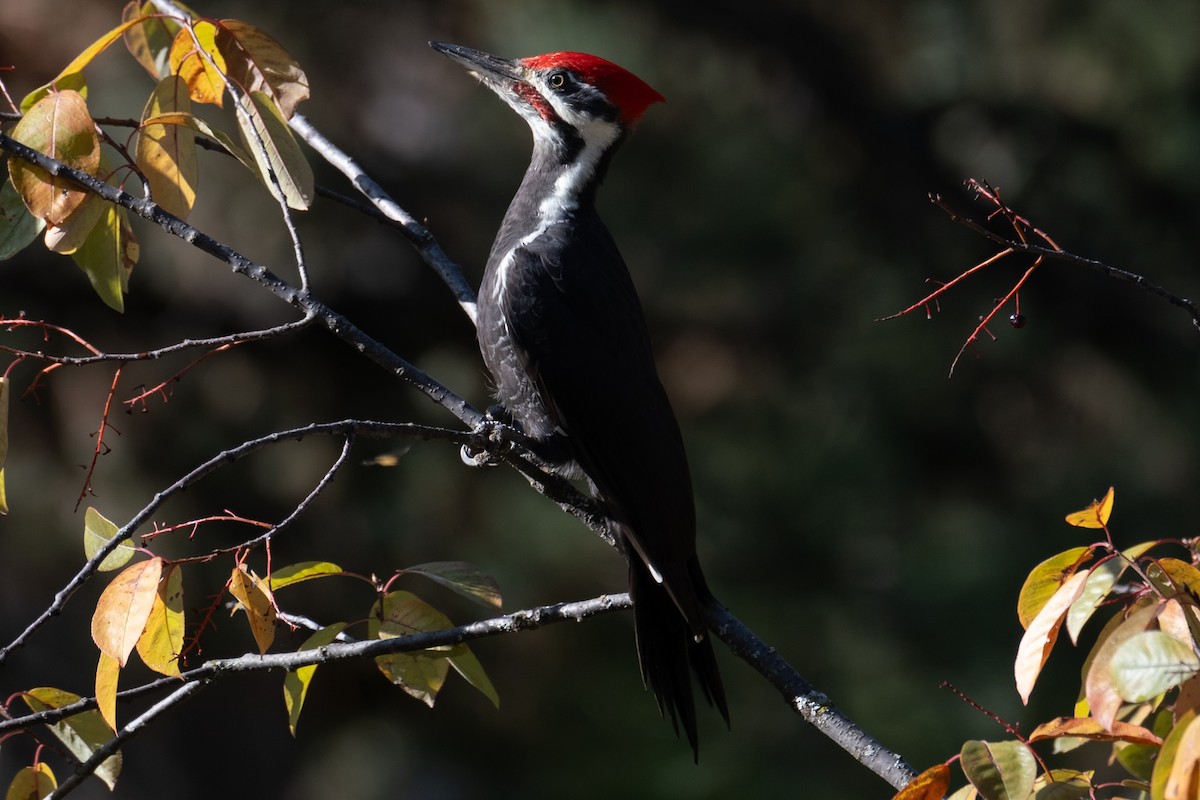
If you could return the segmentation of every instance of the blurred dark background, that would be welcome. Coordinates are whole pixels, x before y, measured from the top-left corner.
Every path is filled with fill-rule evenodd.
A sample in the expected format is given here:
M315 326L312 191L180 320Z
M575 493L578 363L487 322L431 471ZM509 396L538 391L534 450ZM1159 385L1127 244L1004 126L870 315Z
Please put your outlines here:
M919 769L951 756L965 738L1005 738L998 726L938 686L948 680L998 715L1026 727L1071 710L1083 653L1061 642L1028 709L1013 689L1017 589L1039 560L1088 539L1061 519L1115 484L1117 541L1196 535L1196 332L1185 313L1135 288L1069 264L1047 263L1021 295L1024 329L1000 322L948 380L950 361L978 319L1027 266L1016 260L987 270L944 299L936 316L876 322L994 251L928 203L929 191L978 213L961 180L984 178L1066 249L1138 272L1184 296L1195 295L1200 176L1200 7L1193 2L866 2L337 2L197 2L197 12L259 24L303 63L314 94L300 109L430 227L476 282L494 231L528 160L529 132L505 106L424 43L437 38L513 56L571 48L604 54L665 94L614 164L601 204L643 294L666 381L689 443L699 504L701 555L717 595L849 715ZM889 797L892 790L798 720L752 670L721 653L734 730L704 713L699 767L640 687L628 614L475 644L503 699L500 711L454 676L432 712L386 684L369 663L319 669L295 741L288 734L278 674L224 680L131 744L117 796L430 797ZM434 558L470 560L499 578L508 610L622 589L621 559L506 470L470 471L442 444L415 444L392 470L359 465L392 445L362 441L350 466L272 550L275 565L316 558L377 575ZM316 330L220 355L191 371L145 414L119 415L87 503L121 523L188 468L245 439L309 421L361 417L453 424L450 415ZM279 323L291 312L257 286L157 230L135 222L144 251L122 316L103 307L71 261L31 249L0 267L0 312L62 323L107 351L132 351ZM0 640L11 641L81 565L82 510L73 513L112 369L60 370L10 412L9 515L0 521ZM300 220L317 296L479 406L489 401L469 322L398 234L322 200ZM19 99L120 20L116 0L6 0L0 13L0 63L8 90ZM275 520L288 512L337 455L334 441L277 446L194 487L155 515L164 524L222 511ZM288 277L292 255L273 202L244 171L208 153L194 224ZM89 695L96 654L86 627L100 584L88 586L0 672L0 694L48 684ZM117 46L88 69L94 115L137 117L152 83ZM320 581L280 593L283 606L327 620L365 616L372 595L353 581ZM221 616L198 661L253 647L243 619ZM245 531L213 527L155 544L167 556L236 543ZM226 562L185 573L186 607L202 610L229 572ZM172 376L194 354L127 368L119 397ZM482 610L415 578L404 584L464 622ZM25 741L7 740L0 751L3 781L31 757ZM69 351L64 341L6 333L2 343ZM17 394L34 379L35 364L12 370ZM347 192L342 178L316 163L319 180ZM131 666L122 687L148 677ZM108 795L95 781L79 797Z

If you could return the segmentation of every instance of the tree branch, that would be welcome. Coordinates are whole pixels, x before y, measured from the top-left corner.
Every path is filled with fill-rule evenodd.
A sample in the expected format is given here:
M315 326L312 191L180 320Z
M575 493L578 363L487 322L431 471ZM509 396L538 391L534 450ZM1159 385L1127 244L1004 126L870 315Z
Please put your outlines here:
M419 389L469 427L475 428L484 420L483 414L462 398L364 332L345 317L317 300L309 293L291 285L269 270L161 208L151 200L135 197L90 175L49 157L0 132L0 149L38 166L54 176L66 179L112 203L130 210L175 236L230 266L235 273L248 277L284 301L320 322L326 329L380 366Z

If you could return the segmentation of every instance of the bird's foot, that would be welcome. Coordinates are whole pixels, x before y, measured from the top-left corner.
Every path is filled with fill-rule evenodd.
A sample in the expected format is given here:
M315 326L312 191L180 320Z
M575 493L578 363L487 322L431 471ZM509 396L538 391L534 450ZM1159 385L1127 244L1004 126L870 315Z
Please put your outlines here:
M502 405L493 405L487 409L483 420L471 434L471 440L460 448L460 457L464 464L473 467L496 467L503 459L503 455L511 446L511 441L505 434L505 429L513 425L511 417Z

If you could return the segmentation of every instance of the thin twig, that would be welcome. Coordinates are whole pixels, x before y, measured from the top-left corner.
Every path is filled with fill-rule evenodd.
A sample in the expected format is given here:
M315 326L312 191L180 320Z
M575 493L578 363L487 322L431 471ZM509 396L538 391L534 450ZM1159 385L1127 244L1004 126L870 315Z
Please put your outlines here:
M454 295L462 309L474 324L476 317L476 296L457 264L446 255L430 231L394 201L377 182L370 178L354 160L317 130L304 116L297 114L289 121L290 127L330 164L341 171L363 195L369 199L386 217L397 222L425 263L434 269Z
M380 438L388 437L450 441L461 445L469 441L470 433L407 423L385 423L355 420L329 423L317 423L277 432L244 442L237 446L220 452L154 495L153 499L130 519L80 570L55 596L49 606L7 646L0 649L0 666L14 650L24 646L32 635L53 617L61 613L72 596L97 570L103 559L132 536L140 526L146 523L166 500L223 466L241 459L264 448L283 441L298 440L314 435L358 435Z
M932 204L946 213L950 220L993 242L1013 251L1065 262L1091 269L1109 277L1134 283L1150 293L1186 311L1191 318L1194 327L1200 330L1200 308L1192 301L1174 293L1136 273L1110 265L1098 260L1077 255L1059 248L1035 244L1008 237L997 233L971 218L958 213L938 194L930 194L929 198Z
M0 132L0 149L40 167L56 177L64 178L109 201L132 211L195 247L229 265L236 274L248 277L303 313L316 319L330 332L382 367L416 387L471 428L483 423L483 414L462 398L364 332L348 319L322 303L310 294L288 283L266 268L166 211L150 200L136 197L24 145Z

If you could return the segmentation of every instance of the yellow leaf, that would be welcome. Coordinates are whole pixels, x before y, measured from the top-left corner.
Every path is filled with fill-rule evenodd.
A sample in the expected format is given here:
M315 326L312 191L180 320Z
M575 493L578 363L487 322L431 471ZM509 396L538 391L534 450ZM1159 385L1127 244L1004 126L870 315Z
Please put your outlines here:
M143 123L137 138L136 162L149 182L153 201L168 212L185 220L194 206L198 176L198 168L194 133L185 126ZM169 75L159 82L146 105L141 119L148 120L165 113L190 113L191 107L186 85L178 76Z
M143 662L151 669L167 676L176 677L180 675L178 659L183 649L185 626L182 579L182 571L178 565L168 565L162 577L144 630L137 642L137 650Z
M97 555L105 545L118 534L118 527L102 515L93 507L89 506L85 512L84 546L85 556L89 561ZM134 555L135 549L126 539L104 558L97 567L99 571L112 571L125 565Z
M139 23L141 19L130 19L111 30L95 41L79 55L51 81L27 95L20 104L22 111L28 111L36 103L48 95L53 89L76 88L82 85L81 72L95 57L123 35L126 30Z
M231 155L253 173L257 174L257 165L251 156L233 140L231 136L190 113L175 112L160 114L142 121L143 126L154 125L170 125L183 126L195 131L219 143Z
M1019 593L1017 610L1019 620L1023 628L1028 628L1029 624L1065 581L1075 573L1091 551L1091 547L1076 547L1050 557L1035 567L1027 577Z
M1075 574L1064 583L1031 622L1020 642L1015 664L1015 674L1018 691L1024 703L1028 703L1028 698L1056 640L1061 625L1069 608L1082 591L1087 579L1087 570Z
M144 628L156 597L163 564L162 558L155 557L129 566L114 578L101 595L92 619L91 630L93 639L99 648L124 666Z
M321 561L305 561L275 569L269 577L269 586L272 591L294 584L316 578L342 574L342 568L334 563Z
M224 19L219 24L220 30L215 40L226 60L227 68L226 75L247 92L262 91L272 98L286 120L294 115L296 105L310 96L307 77L294 58L277 42L257 27L238 20Z
M305 210L311 205L315 189L315 180L309 164L274 101L267 94L257 91L241 95L239 106L244 113L238 113L239 131L247 148L254 155L260 177L278 200L282 190L282 198L292 209ZM278 187L269 178L273 174Z
M5 800L40 800L50 794L57 786L56 779L46 762L39 762L32 766L23 768L17 772L9 786L5 796Z
M269 588L258 576L248 570L244 564L240 564L231 572L230 591L246 612L253 636L261 653L265 653L274 641L276 613Z
M1094 501L1085 509L1066 515L1066 522L1071 525L1077 527L1095 529L1101 529L1106 526L1112 510L1115 492L1114 487L1110 487L1108 491L1100 501Z
M312 664L287 672L284 682L284 697L289 716L289 729L295 737L299 718L308 689L315 674L317 664ZM300 651L315 649L330 644L347 627L347 623L340 622L325 627L311 635L300 647Z
M179 30L169 52L170 71L181 78L188 87L191 98L194 102L222 106L225 87L226 63L215 43L217 28L211 21L200 20L191 28L184 27Z
M95 686L97 707L104 720L113 731L117 731L116 712L116 696L119 677L120 665L115 659L101 651L97 668Z
M57 91L49 94L33 105L12 130L13 138L46 155L91 175L97 174L100 164L100 146L98 136L82 95L74 91ZM17 189L30 213L52 225L62 225L90 194L63 178L52 176L40 168L17 158L9 158L9 169L13 185Z

